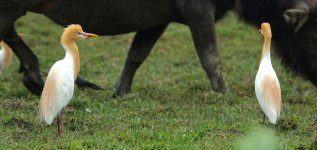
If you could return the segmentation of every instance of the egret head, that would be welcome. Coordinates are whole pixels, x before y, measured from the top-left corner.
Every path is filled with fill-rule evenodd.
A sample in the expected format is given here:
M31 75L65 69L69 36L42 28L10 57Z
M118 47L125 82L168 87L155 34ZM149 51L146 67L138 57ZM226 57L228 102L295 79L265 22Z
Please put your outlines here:
M65 27L62 37L62 40L68 40L66 41L70 40L74 41L78 39L83 39L91 37L95 37L97 36L96 34L88 33L84 32L81 26L77 24L73 24L69 25L66 29Z
M270 40L272 36L270 24L265 22L261 24L261 28L260 30L261 34L265 37L263 38L269 38Z

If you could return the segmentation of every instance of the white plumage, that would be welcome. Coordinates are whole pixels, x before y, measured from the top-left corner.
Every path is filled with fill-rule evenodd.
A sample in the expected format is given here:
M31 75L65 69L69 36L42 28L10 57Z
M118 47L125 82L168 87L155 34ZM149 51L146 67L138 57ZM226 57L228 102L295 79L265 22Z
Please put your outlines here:
M256 76L255 83L255 90L256 96L261 107L266 116L268 117L271 123L275 124L280 115L281 107L281 94L280 85L276 74L275 71L272 66L271 62L270 53L271 37L272 37L270 25L267 23L263 23L261 26L261 33L263 34L264 38L264 43L263 47L261 60L259 68Z
M12 57L12 50L5 42L1 41L0 59L0 75L4 69L8 67L11 63Z
M41 105L40 114L40 119L44 121L48 124L51 124L54 119L60 112L69 102L73 94L74 88L74 79L73 64L69 54L68 55L66 54L65 58L62 60L56 62L52 67L48 74L41 98L41 102L43 100L49 102L42 106Z

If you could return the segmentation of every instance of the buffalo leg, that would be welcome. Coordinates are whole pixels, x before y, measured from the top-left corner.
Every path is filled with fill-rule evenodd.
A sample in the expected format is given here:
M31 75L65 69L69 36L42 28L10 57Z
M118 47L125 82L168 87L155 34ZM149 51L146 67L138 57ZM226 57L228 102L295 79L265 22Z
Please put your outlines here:
M208 77L213 90L217 92L226 93L227 89L221 73L221 59L217 47L215 31L215 18L214 14L215 8L211 2L207 0L201 0L200 4L195 1L187 1L188 4L182 5L183 9L182 13L191 31L197 53L200 59L202 66L206 73Z
M40 73L39 64L38 60L36 56L32 51L21 39L16 32L14 27L13 26L5 37L4 40L12 49L20 61L20 67L19 72L22 73L23 71L23 82L27 89L34 94L39 95L40 95L44 86L44 83L41 77Z
M101 88L101 87L86 80L79 76L78 76L75 82L78 87L81 88L88 88L96 90L101 90L104 88Z
M134 75L139 67L147 57L152 49L156 42L165 30L167 26L168 25L162 25L154 28L148 29L143 31L137 32L134 38L128 53L122 73L120 78L117 82L115 86L114 90L111 97L115 97L129 93L131 91L131 87Z

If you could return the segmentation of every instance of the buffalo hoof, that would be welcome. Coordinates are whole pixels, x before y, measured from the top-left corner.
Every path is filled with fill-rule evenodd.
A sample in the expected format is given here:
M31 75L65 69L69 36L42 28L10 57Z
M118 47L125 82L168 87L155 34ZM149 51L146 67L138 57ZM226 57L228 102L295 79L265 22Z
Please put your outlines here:
M219 93L226 94L228 92L228 88L226 86L224 87L219 87L215 89L214 87L213 89L214 91Z
M44 85L44 81L42 79L40 74L32 72L24 72L23 77L23 82L26 88L32 93L38 96L40 96L42 92Z
M131 85L124 84L120 81L118 81L115 86L115 87L111 96L113 98L117 98L117 97L125 95L131 92Z
M216 79L212 80L211 85L212 83L212 87L215 92L222 93L224 94L228 92L228 89L223 79L221 78Z
M75 82L78 87L84 89L89 88L95 90L102 90L104 89L99 86L84 79L80 77L77 77L76 81Z

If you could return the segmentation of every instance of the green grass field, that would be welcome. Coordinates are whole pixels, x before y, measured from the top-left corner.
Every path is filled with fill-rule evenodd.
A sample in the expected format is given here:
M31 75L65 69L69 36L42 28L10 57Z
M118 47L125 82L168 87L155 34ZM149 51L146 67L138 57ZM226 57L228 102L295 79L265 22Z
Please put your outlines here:
M213 92L197 57L189 30L186 26L172 23L156 45L149 57L137 72L134 82L132 92L126 96L115 99L110 98L113 87L121 72L133 34L108 37L101 37L78 41L81 57L81 70L80 75L93 82L103 86L105 90L100 91L75 89L73 98L65 111L65 121L66 133L64 137L58 137L56 124L49 126L40 123L37 117L39 98L33 95L23 86L21 74L18 73L19 61L15 56L12 66L1 75L0 80L0 149L12 148L27 149L65 149L69 148L96 149L233 149L240 138L248 134L250 129L256 127L264 127L274 130L278 140L278 144L281 149L293 149L297 148L308 149L315 145L317 138L317 99L316 88L310 83L282 67L280 59L273 52L272 56L273 64L279 78L282 90L282 110L281 119L276 127L270 125L268 121L262 125L262 112L255 96L254 89L254 79L258 68L262 45L262 37L257 29L241 22L234 14L229 13L227 17L217 23L217 34L223 67L222 71L230 91L224 95ZM29 13L16 22L17 30L25 34L24 40L32 48L39 58L43 75L46 75L53 63L58 60L63 58L64 52L60 44L60 38L63 28L55 24L43 16Z

